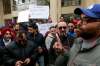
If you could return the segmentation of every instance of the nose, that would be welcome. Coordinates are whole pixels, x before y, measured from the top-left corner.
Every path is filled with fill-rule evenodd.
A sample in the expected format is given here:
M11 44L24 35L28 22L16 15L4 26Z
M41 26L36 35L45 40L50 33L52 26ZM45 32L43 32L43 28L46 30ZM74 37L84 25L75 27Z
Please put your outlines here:
M60 30L64 31L67 30L63 28Z

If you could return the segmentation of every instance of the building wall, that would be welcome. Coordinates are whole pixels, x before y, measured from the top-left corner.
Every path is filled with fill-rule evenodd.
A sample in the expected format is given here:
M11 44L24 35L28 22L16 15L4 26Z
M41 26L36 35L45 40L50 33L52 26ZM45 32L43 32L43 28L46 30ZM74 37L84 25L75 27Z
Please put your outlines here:
M55 2L54 0L50 0L50 1L53 1L53 4L50 5L56 8L51 8L53 10L51 13L52 14L52 12L54 12L53 15L50 16L53 18L53 20L55 22L55 21L58 21L61 15L61 14L70 14L70 13L73 13L73 12L75 8L82 6L81 7L86 7L92 4L95 4L95 3L100 3L100 0L81 0L82 1L80 6L68 6L68 7L61 7L61 4L56 4L60 2L61 3L61 0L56 0ZM58 18L57 17L55 18L55 16L58 16ZM52 2L49 2L52 3ZM57 11L58 8L58 11ZM55 13L55 12L57 12ZM57 13L59 13L57 14ZM59 16L58 15L59 14ZM54 16L54 15L56 15ZM54 4L54 5L53 5ZM59 6L59 7L58 6Z
M68 7L62 7L61 10L61 14L66 14L73 13L74 9L79 6L70 6Z
M60 18L61 14L66 14L73 13L73 12L76 7L80 7L78 6L73 6L65 7L61 7L61 0L50 0L50 17L51 17L53 22L58 22L59 18ZM16 17L18 15L18 11L12 11L12 14L4 15L3 13L3 9L2 0L0 0L0 22L3 23L4 23L4 20L7 19L11 19L12 17ZM80 0L82 1L81 5L82 7L86 7L92 4L96 3L100 3L100 0ZM11 4L12 2L12 0L11 0ZM32 1L34 0L29 0ZM26 1L27 1L28 0L26 0Z
M4 24L4 20L7 19L11 19L12 18L12 14L9 14L5 15L3 11L3 5L2 0L0 0L0 23L1 21L0 25L1 23Z
M4 21L4 17L3 19L4 16L3 11L3 5L2 7L3 3L2 5L2 0L0 0L0 28Z

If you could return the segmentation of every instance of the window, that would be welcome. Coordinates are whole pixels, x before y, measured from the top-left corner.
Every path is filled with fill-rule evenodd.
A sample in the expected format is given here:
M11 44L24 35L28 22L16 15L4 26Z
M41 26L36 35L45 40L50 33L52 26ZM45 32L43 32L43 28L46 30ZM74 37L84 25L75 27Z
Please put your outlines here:
M10 14L11 12L11 5L10 0L2 0L3 4L3 8L4 14Z
M62 6L76 6L81 4L81 0L61 0L62 2L61 1Z
M25 0L22 0L22 3L25 3Z
M25 3L27 1L23 0L17 0L18 4L20 5Z
M13 4L12 9L14 11L18 10L17 9L16 1L14 0L13 0Z
M50 0L37 0L37 5L50 5Z

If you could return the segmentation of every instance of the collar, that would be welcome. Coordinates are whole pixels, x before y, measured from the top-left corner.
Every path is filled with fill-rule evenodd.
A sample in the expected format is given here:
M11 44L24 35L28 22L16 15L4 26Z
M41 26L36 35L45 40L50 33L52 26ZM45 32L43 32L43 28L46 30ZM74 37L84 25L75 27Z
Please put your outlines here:
M83 40L81 47L79 52L83 53L83 52L87 52L90 51L99 45L100 45L100 37L94 41L92 42L89 42L87 41L87 42L84 42ZM87 44L85 44L85 46L84 46L84 43L87 43ZM90 43L88 44L88 43ZM92 43L92 44L91 44Z
M11 39L9 41L5 41L3 38L3 41L6 47L9 43L10 45Z

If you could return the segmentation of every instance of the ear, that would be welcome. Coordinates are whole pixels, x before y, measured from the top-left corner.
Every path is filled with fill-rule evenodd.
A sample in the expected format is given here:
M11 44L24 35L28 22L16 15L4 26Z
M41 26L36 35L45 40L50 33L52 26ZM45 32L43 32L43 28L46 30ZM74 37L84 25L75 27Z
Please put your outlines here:
M100 21L97 27L98 30L100 30Z

